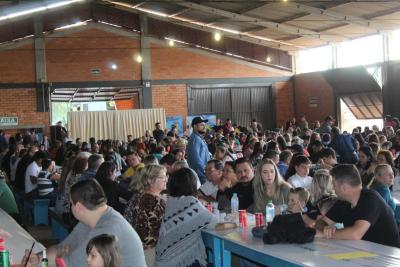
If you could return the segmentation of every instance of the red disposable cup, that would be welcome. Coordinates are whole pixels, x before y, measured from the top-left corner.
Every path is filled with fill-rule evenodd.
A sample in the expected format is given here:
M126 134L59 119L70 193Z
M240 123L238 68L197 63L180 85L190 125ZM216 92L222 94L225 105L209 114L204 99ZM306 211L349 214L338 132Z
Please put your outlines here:
M239 225L243 227L247 227L247 217L246 210L239 210Z
M213 205L211 204L207 204L206 206L209 212L212 213L213 213Z
M256 227L261 227L265 224L264 223L263 219L264 217L262 213L256 213L255 215L256 223Z

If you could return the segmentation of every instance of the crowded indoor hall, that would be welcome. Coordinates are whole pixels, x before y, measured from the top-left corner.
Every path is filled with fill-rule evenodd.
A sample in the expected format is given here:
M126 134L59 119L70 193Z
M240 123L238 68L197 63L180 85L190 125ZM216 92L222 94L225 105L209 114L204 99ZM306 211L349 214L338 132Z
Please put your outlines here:
M372 266L377 267L400 266L400 106L397 101L400 96L400 2L396 0L381 1L291 0L128 1L94 0L0 0L0 267L243 267L320 266L329 267Z

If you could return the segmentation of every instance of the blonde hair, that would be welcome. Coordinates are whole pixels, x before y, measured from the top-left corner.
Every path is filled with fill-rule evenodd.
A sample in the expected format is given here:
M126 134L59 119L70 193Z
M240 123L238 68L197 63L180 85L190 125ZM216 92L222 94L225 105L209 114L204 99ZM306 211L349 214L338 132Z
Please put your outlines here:
M262 167L267 164L272 165L275 171L275 176L274 183L275 191L271 201L275 204L283 204L287 202L288 191L292 187L288 183L284 181L279 172L274 162L270 159L264 159L257 165L253 183L255 211L263 211L267 203L265 203L265 198L267 186L265 184L262 179Z
M320 170L316 171L313 177L312 182L310 193L310 198L312 203L315 204L321 197L331 195L335 195L334 192L332 181L332 177L327 169L320 169Z
M149 164L150 165L146 165L142 170L141 175L141 180L145 190L146 189L149 187L149 182L151 183L155 182L162 171L165 171L166 173L166 169L163 165Z

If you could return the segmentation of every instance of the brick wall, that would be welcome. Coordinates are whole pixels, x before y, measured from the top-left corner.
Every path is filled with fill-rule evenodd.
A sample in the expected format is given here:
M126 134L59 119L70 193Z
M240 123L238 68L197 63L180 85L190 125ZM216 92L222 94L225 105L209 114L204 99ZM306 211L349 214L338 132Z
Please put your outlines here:
M47 77L49 82L90 81L140 80L141 65L134 61L134 55L138 52L139 44L137 39L122 36L97 29L89 29L61 37L46 37L46 57ZM191 79L264 77L281 76L281 73L254 67L239 60L234 61L205 54L205 52L198 53L184 48L174 48L153 43L151 54L152 76L153 80L166 79ZM0 83L8 83L35 82L34 54L33 45L30 44L10 51L0 51ZM0 99L8 99L2 102L3 113L9 113L15 110L25 110L17 114L22 116L19 122L26 124L49 124L49 113L36 113L36 96L33 89L29 89L29 96L23 98L19 97L19 93L25 90L13 89L11 90L0 90ZM186 84L177 84L173 85L153 85L153 106L165 108L167 116L179 115L185 118L188 110ZM290 85L286 88L285 83L281 83L277 95L277 110L278 121L286 120L286 114L293 114L285 102L289 92ZM92 68L100 69L100 75L94 77L90 72ZM118 66L117 70L112 70L109 65L114 63ZM138 99L134 99L134 108L139 106ZM25 106L25 101L29 101L29 105ZM19 104L23 102L21 109Z
M10 50L6 50L0 51L0 83L27 83L36 81L35 80L34 51L33 44L29 44Z
M46 41L46 55L48 80L53 82L62 81L101 81L124 80L140 80L141 74L140 75L141 67L134 59L135 54L139 52L139 43L137 39L127 37L96 29L90 29L72 34L66 37L54 38L48 38ZM91 75L91 69L100 69L100 75ZM115 63L118 69L114 70L110 66Z
M234 63L230 60L226 59L216 58L211 55L207 56L191 52L182 48L164 46L152 44L151 56L152 76L153 79L180 79L203 78L232 78L255 77L266 77L281 76L278 72L268 71L249 66L244 63Z
M293 88L293 84L292 80L287 82L279 82L275 83L276 93L276 125L279 127L286 124L285 123L285 122L294 116L294 109Z
M4 114L14 116L18 116L20 126L27 125L49 125L49 112L36 112L36 94L35 89L1 89L0 92L1 95L0 100L0 114ZM7 130L4 132L8 133L13 134L17 132L16 130Z
M312 73L298 75L294 76L295 96L295 107L294 111L297 118L304 114L309 122L310 123L316 120L323 121L324 118L329 115L336 115L335 106L335 98L331 87L322 76L321 73L316 72ZM317 100L317 107L309 107L309 97L315 97Z

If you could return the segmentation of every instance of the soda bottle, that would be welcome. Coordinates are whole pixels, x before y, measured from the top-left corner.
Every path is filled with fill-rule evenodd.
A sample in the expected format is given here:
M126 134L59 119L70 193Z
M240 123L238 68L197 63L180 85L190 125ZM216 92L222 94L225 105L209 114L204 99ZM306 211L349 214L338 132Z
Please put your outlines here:
M9 252L6 250L5 245L5 240L2 238L0 238L0 267L10 267Z

